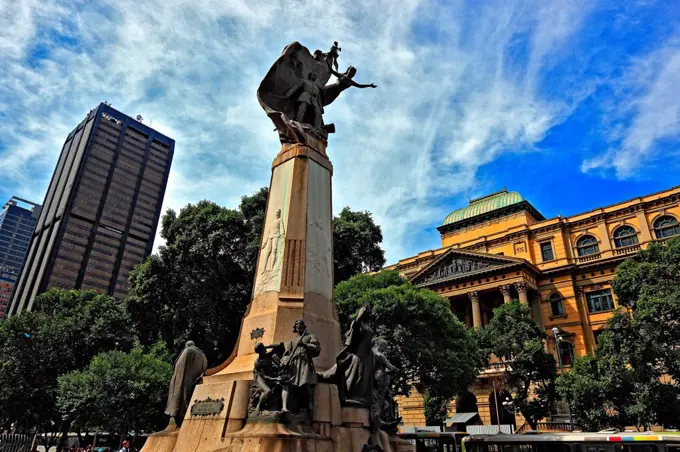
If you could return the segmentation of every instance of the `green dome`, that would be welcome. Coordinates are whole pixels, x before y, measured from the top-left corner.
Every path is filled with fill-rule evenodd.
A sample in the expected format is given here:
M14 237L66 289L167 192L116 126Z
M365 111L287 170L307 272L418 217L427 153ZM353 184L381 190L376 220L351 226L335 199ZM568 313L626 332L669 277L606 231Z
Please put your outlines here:
M469 205L463 208L455 210L444 219L442 225L447 225L469 218L522 202L523 200L522 196L516 192L508 192L505 189L501 191L475 199L471 199Z

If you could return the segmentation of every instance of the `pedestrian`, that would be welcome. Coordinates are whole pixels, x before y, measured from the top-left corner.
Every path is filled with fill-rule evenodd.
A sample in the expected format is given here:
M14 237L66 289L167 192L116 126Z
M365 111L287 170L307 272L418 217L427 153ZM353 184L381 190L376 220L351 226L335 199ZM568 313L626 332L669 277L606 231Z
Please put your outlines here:
M130 452L130 444L129 440L124 440L122 444L122 448L118 451L121 452Z

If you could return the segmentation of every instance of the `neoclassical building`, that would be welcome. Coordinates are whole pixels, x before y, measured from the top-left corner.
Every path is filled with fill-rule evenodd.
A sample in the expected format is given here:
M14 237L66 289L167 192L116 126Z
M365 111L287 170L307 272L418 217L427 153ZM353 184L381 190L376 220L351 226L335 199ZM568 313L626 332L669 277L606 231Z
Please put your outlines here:
M450 213L438 228L443 247L403 259L388 268L397 270L416 285L430 289L449 300L453 313L470 328L477 328L488 323L495 308L514 299L530 304L535 320L544 327L549 338L547 346L553 353L558 354L552 332L556 326L560 335L559 355L566 370L576 356L594 353L599 332L617 307L617 301L610 287L617 265L653 241L664 240L680 233L680 186L663 191L635 198L567 217L546 218L518 193L503 190L469 201L469 205ZM505 394L494 393L494 378L502 369L503 364L495 363L483 372L468 393L459 398L450 408L451 414L477 412L483 424L510 423L501 404ZM400 410L405 426L425 425L422 398L415 394L400 401ZM518 428L523 420L517 419Z

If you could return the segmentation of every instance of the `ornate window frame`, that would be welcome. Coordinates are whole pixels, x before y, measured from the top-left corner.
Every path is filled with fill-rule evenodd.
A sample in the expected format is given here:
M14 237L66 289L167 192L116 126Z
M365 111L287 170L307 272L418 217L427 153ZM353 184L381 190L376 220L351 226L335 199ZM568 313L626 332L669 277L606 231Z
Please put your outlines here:
M557 291L553 291L548 295L547 302L549 303L550 319L557 318L567 317L564 304L564 297ZM554 311L554 306L559 306L559 312Z
M661 237L658 236L658 232L660 228L656 227L656 223L666 216L676 221L676 226L665 227L668 229L675 227L676 228L680 228L680 220L678 220L677 216L666 212L662 212L654 218L651 222L651 229L654 234L654 238L657 240L664 240L670 237L676 236L680 235L680 232Z
M617 226L612 230L611 239L615 248L625 248L631 246L639 245L639 241L638 237L640 233L639 229L633 225L628 223L624 223ZM624 228L630 228L633 232L632 234L628 234L624 236L620 237L616 237L616 234ZM628 238L632 238L632 243L625 244L621 244L620 240L630 239Z
M597 235L591 232L584 232L575 238L574 244L574 248L576 252L577 257L583 257L597 255L600 251L600 246L601 241ZM591 237L595 239L593 243L583 246L578 243L587 237ZM594 246L595 250L592 252L582 254L581 251L582 248L590 247Z

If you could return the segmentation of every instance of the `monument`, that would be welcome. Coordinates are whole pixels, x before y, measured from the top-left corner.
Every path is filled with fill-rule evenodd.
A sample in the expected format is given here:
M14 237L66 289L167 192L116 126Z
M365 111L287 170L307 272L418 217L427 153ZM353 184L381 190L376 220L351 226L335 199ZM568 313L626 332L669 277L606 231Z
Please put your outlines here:
M411 445L392 434L398 421L389 389L389 375L394 369L379 351L370 328L370 312L366 308L359 314L343 347L340 328L332 301L333 275L331 184L333 168L326 152L328 133L335 133L335 126L323 121L324 109L346 89L376 87L355 82L356 69L352 67L341 73L337 71L340 48L336 41L327 53L316 50L313 54L297 41L287 46L262 81L257 91L258 101L276 127L281 143L280 151L273 161L269 195L251 302L244 316L237 344L230 357L218 367L208 370L195 388L180 429L170 429L150 435L143 452L170 452L217 451L232 452L279 451L358 452L364 450L399 452L413 450ZM332 74L338 80L329 84Z

